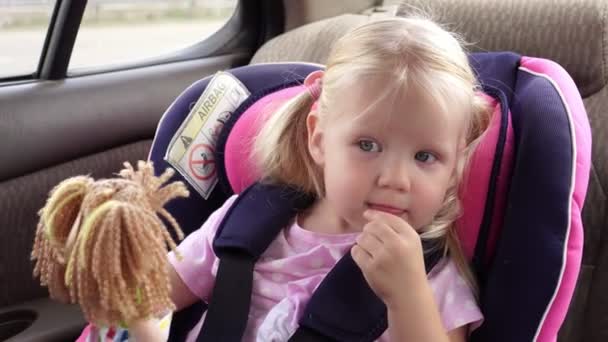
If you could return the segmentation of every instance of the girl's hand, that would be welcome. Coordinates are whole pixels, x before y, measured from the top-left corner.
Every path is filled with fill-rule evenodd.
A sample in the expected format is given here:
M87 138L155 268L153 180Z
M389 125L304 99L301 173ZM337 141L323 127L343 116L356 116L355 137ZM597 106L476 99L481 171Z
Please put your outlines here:
M368 209L363 215L369 222L364 227L351 251L352 257L361 270L366 280L376 295L382 299L389 309L395 309L410 302L407 298L408 294L413 295L414 290L420 286L422 281L426 282L426 275L421 240L418 233L405 221L399 217L388 213Z

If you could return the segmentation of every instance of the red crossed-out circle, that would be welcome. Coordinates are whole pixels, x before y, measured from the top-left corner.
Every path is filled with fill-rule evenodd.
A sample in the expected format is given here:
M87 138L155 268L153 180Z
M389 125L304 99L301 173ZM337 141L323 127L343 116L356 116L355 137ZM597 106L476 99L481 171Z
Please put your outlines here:
M193 146L189 153L188 164L191 173L195 178L203 181L211 179L216 173L216 163L214 157L214 150L212 146L205 144L198 144Z

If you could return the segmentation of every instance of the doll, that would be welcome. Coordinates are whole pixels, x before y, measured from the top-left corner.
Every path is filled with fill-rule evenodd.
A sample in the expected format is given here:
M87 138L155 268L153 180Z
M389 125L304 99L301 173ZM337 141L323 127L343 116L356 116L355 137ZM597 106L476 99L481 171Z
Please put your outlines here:
M130 322L150 317L174 309L174 305L170 299L170 288L168 276L167 247L175 251L176 246L162 219L171 225L180 241L184 235L175 219L162 207L169 201L178 197L186 197L190 194L182 182L174 182L164 185L175 172L169 168L159 177L154 176L153 163L140 161L136 170L127 162L117 178L95 180L87 176L76 176L63 181L52 190L46 204L39 212L40 219L37 228L31 259L35 261L34 276L39 277L42 285L48 287L51 298L64 302L79 304L87 320L97 326L128 326Z

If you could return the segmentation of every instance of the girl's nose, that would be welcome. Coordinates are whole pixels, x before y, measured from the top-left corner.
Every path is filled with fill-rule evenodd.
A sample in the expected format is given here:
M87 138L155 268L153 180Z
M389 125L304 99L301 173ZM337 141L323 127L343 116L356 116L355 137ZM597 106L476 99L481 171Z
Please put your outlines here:
M379 177L378 182L378 186L388 188L395 190L405 192L409 191L411 185L410 172L408 172L408 167L407 162L400 160L387 163L382 168Z

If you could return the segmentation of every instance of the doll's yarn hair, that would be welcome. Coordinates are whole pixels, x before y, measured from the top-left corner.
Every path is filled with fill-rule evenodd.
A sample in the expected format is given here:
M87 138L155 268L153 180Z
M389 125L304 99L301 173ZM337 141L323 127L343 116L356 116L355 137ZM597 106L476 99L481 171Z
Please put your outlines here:
M173 170L168 169L159 177L154 176L153 164L139 161L137 171L128 162L117 178L96 181L86 176L78 176L63 181L53 189L45 205L39 212L40 219L37 228L31 259L35 260L34 275L40 277L41 284L48 287L51 298L66 302L79 304L87 320L101 326L127 325L135 320L147 318L175 308L170 299L170 284L168 272L167 249L175 250L176 246L161 217L173 227L179 240L183 238L183 233L175 219L162 207L173 198L189 196L185 184L178 182L164 185L173 175Z

